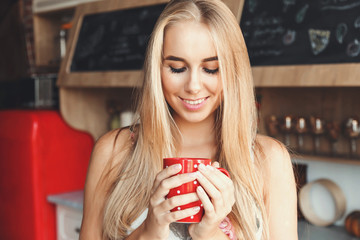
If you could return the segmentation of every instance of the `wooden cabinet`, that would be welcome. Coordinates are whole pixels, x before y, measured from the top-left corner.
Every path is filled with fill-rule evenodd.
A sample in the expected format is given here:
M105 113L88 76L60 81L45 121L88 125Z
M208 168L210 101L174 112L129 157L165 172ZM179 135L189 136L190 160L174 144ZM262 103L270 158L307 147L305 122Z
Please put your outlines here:
M58 83L60 90L60 107L63 118L73 127L90 132L96 139L109 130L108 124L110 116L106 109L109 101L119 102L124 110L132 107L135 98L134 89L141 85L142 75L141 70L129 71L104 71L82 72L71 72L70 67L78 36L84 16L91 14L163 3L169 0L144 0L138 1L126 0L122 1L114 0L89 3L76 7L65 8L57 11L36 13L34 18L37 65L58 67L59 53L59 45L55 39L60 29L64 16L74 16L73 27L70 31L66 56L61 64ZM265 118L272 114L281 117L287 114L308 117L312 115L319 115L328 120L335 120L341 122L345 118L356 114L360 104L359 93L360 81L357 76L360 75L360 68L358 63L349 63L345 64L326 64L252 67L252 69L257 93L263 95L259 131L266 135ZM240 21L240 18L244 1L225 0ZM339 153L346 153L348 146L348 139L341 138L338 145ZM312 137L308 133L306 137L308 150L312 147ZM328 148L326 137L322 135L322 147L325 152ZM292 138L296 137L293 133Z
M69 21L72 17L74 13L74 9L64 9L61 10L50 12L35 14L34 17L34 35L35 57L35 64L39 67L51 69L58 71L60 64L61 60L60 55L60 33L61 25Z
M261 98L260 118L259 131L263 134L268 134L266 123L269 116L273 115L277 117L279 122L283 121L284 117L288 115L294 118L303 117L308 120L311 116L320 117L325 120L325 124L331 121L337 122L340 127L340 131L339 138L335 145L337 153L337 157L329 157L331 150L330 140L326 130L326 125L324 134L319 135L320 149L320 153L316 156L313 154L314 150L314 135L309 131L303 134L304 146L304 153L297 152L297 135L294 130L290 134L290 148L296 156L307 155L311 155L311 157L307 156L308 159L314 157L314 159L336 161L356 164L360 159L349 158L350 146L350 140L346 135L344 129L344 123L346 118L355 116L359 116L360 102L360 87L300 87L297 86L293 87L257 87L256 92ZM275 137L284 142L285 133L280 130ZM358 153L360 156L360 141L356 141ZM309 128L309 122L307 124Z
M360 73L360 63L346 64L325 64L305 65L279 66L253 67L253 74L256 87L349 87L360 86L360 80L358 77Z
M60 50L60 35L61 25L72 21L75 11L76 6L84 2L97 1L102 1L100 0L75 0L63 1L41 0L34 0L33 5L34 40L35 54L35 62L36 66L45 71L57 72L59 69L61 61Z
M77 7L74 19L74 25L70 34L68 43L69 47L65 58L61 65L59 76L58 85L64 88L75 87L86 88L90 87L94 88L113 87L136 87L141 85L142 77L142 72L139 70L128 70L116 71L112 70L108 71L71 71L71 64L72 64L81 28L83 24L84 17L94 14L98 14L108 12L119 10L124 10L132 8L138 8L153 5L166 3L170 0L146 0L136 1L126 0L122 1L114 0L110 0L105 2L96 2L82 5ZM241 9L244 1L224 0L225 3L229 5L235 15L240 20ZM139 25L135 28L142 28ZM138 24L132 22L128 24Z
M69 36L69 45L67 49L67 53L61 65L58 82L60 89L60 106L61 112L65 120L73 127L82 130L89 131L96 139L109 130L108 124L110 115L106 110L107 106L107 102L112 101L121 103L123 109L130 108L134 105L134 88L140 86L142 81L142 73L140 70L128 71L88 71L74 72L70 70L73 57L79 33L84 17L93 14L159 4L168 2L168 0L143 0L139 1L127 0L122 1L114 0L107 0L109 1L89 3L78 6L74 18L74 24ZM223 1L230 6L236 16L240 19L241 9L244 1L230 0Z

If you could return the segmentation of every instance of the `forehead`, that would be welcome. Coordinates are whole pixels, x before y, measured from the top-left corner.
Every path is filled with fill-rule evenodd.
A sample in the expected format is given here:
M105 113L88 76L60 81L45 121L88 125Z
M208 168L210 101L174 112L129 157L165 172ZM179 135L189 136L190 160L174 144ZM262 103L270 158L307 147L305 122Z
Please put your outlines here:
M164 41L163 50L165 56L172 55L186 58L201 57L206 58L210 56L217 56L215 46L208 27L205 23L198 22L192 21L183 21L171 25L166 28L164 35Z

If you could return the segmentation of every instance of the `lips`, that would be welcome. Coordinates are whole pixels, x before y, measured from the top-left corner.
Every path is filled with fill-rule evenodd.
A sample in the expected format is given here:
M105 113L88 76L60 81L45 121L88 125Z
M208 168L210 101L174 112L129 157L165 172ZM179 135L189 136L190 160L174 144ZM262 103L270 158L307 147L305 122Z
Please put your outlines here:
M192 105L196 105L201 103L207 99L205 98L201 98L203 99L193 100L189 100L183 99L183 101L187 103Z
M193 111L196 110L200 109L206 102L206 100L209 98L207 97L203 98L201 98L193 100L189 99L187 99L179 98L181 99L183 103L186 108Z

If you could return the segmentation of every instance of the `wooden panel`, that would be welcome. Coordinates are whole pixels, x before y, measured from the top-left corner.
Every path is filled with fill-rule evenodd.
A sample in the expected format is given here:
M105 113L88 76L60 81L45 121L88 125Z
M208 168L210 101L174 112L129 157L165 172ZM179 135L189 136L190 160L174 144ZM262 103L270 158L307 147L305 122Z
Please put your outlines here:
M109 115L106 109L106 102L113 99L120 103L124 108L131 105L133 99L131 96L132 88L127 88L123 89L118 87L130 87L139 86L142 79L142 71L103 72L97 72L69 73L70 64L77 40L77 35L80 29L82 19L83 15L119 9L123 9L136 7L167 2L167 0L143 0L139 1L127 0L120 1L116 0L108 0L108 1L83 4L77 7L74 19L74 25L70 33L67 48L67 54L61 66L58 84L60 87L60 109L63 117L67 123L75 128L90 132L96 139L109 130L108 123L109 119ZM241 9L244 2L243 0L223 0L238 18L240 18Z
M134 100L133 93L133 89L127 88L105 88L101 89L95 88L60 88L60 110L63 118L68 124L76 129L87 131L96 139L111 129L109 127L110 116L107 110L107 105L108 101L113 101L120 105L120 108L124 110L131 108Z
M59 45L56 44L56 36L58 36L60 29L60 25L56 19L49 21L46 17L34 15L34 30L35 52L35 60L37 66L53 66L60 63L60 56Z
M342 88L256 88L257 94L262 96L261 105L261 116L259 129L262 134L268 134L266 127L266 120L270 115L274 115L280 119L287 115L291 115L295 117L303 117L308 118L311 116L317 116L322 118L326 121L335 121L339 123L341 127L341 133L336 147L339 155L348 156L350 147L349 140L345 135L342 127L346 118L353 116L359 116L360 102L360 88L347 88ZM326 134L320 135L320 149L322 153L330 153L330 144L329 139ZM311 133L304 134L305 152L311 153L313 150L314 138ZM296 152L297 148L297 140L296 133L292 131L291 135L290 148ZM280 141L284 141L284 134L280 131L276 136ZM358 154L360 157L360 138L357 143Z
M128 0L122 1L114 0L110 0L105 2L96 2L84 4L77 7L74 19L74 25L70 32L68 44L67 53L61 65L58 81L58 86L69 87L109 87L113 86L118 87L130 87L139 85L139 78L141 78L141 71L119 71L97 72L71 72L70 70L71 62L73 58L76 45L83 18L86 15L103 12L144 6L149 5L164 3L168 2L168 0L150 0L134 1ZM228 0L223 1L230 7L239 20L240 19L241 11L244 1Z
M44 13L53 12L65 9L72 8L73 8L82 3L84 3L94 1L99 1L97 0L56 0L58 1L50 0L33 0L33 13L37 14L40 13Z
M109 0L104 2L96 2L84 4L77 7L74 19L74 25L70 32L66 55L61 65L58 81L58 85L61 86L95 87L119 86L123 87L126 86L130 87L136 85L141 75L140 71L132 71L130 75L129 72L119 72L77 73L70 72L71 61L73 57L79 33L84 15L129 8L133 8L148 5L167 2L167 0L149 0L135 1L127 0L123 1L113 0Z
M291 156L293 162L297 163L299 161L297 160L314 161L327 162L341 164L356 165L360 165L360 161L357 159L339 158L322 157L310 155L302 155L300 156L295 154Z
M74 13L74 9L65 9L65 10L54 12L38 14L34 15L33 19L34 21L34 36L35 52L35 56L36 66L41 67L55 67L59 68L61 60L60 57L60 40L59 35L61 26L64 22L64 19L70 18Z
M360 64L353 63L355 64L333 64L311 65L278 66L256 67L252 67L255 85L258 87L289 87L304 86L309 87L313 86L315 87L319 86L323 87L346 86L360 86L360 80L358 76L360 76Z
M239 23L240 23L241 15L243 8L245 0L223 0L224 3L228 6L235 16Z
M60 86L73 87L106 87L131 87L140 86L142 82L143 77L142 71L124 71L120 72L95 72L75 73L67 74L67 77L61 81Z

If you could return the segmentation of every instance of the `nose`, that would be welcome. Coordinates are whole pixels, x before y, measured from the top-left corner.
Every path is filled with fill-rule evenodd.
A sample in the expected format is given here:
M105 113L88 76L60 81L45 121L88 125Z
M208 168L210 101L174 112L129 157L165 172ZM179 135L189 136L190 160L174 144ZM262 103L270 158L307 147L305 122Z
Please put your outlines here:
M198 71L194 69L194 70L191 71L187 82L185 86L185 91L186 91L192 94L196 94L199 93L202 87L202 84Z

